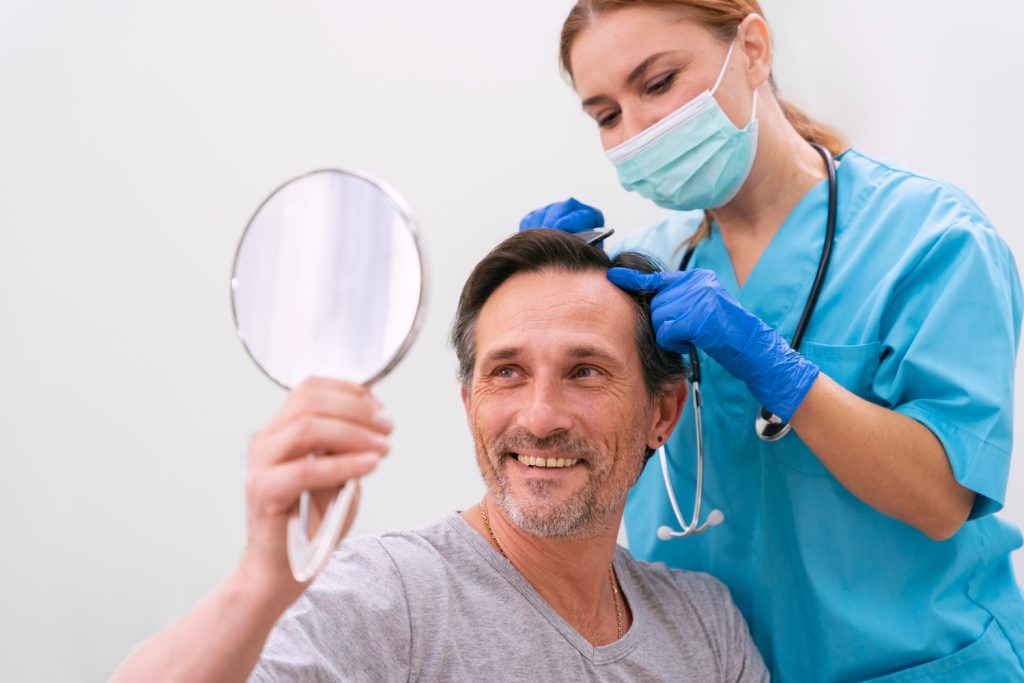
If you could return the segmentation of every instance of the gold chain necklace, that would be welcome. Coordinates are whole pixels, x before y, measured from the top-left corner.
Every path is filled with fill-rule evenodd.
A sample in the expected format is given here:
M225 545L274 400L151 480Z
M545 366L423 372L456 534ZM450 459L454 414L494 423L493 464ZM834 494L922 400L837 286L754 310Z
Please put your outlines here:
M609 565L609 578L612 591L616 615L617 635L617 640L622 638L623 634L622 617L622 611L620 605L620 601L619 590L615 579L613 565ZM511 562L495 535L486 512L485 506L482 502L479 506L480 514L486 527L490 537L499 551L505 559Z

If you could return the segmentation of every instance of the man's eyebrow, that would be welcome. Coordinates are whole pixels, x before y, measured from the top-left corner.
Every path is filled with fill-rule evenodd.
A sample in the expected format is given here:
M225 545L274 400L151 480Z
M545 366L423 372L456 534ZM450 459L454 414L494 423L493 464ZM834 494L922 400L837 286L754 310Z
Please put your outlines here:
M489 352L482 358L481 363L491 363L512 360L519 356L521 350L517 347L502 347Z
M583 345L570 348L567 353L570 357L577 358L595 358L610 362L621 362L619 358L607 350L596 346Z
M664 51L649 56L637 65L628 75L626 79L626 84L631 85L644 74L649 67L659 58L670 52ZM583 100L581 106L585 109L606 100L611 99L604 95L596 95Z
M596 358L611 362L621 362L617 356L606 349L591 345L577 345L566 350L566 355L572 358ZM521 347L502 347L489 352L483 356L481 362L485 364L514 360L521 355Z

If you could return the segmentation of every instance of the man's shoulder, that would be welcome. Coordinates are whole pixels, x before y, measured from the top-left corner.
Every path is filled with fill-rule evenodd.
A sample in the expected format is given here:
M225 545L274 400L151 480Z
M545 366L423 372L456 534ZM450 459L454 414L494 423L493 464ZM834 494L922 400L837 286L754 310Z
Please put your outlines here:
M661 562L651 563L634 558L627 549L619 547L617 553L620 559L630 570L642 590L648 591L661 605L681 600L699 607L719 608L732 607L732 599L729 590L721 581L707 573L671 568Z
M442 559L450 554L464 552L465 542L458 530L460 519L457 513L450 513L423 526L414 529L389 531L375 536L369 537L400 566L421 564Z
M343 567L374 565L378 570L386 568L391 575L404 583L425 580L425 576L437 577L442 574L447 574L452 564L460 564L461 560L470 549L459 529L461 520L457 513L450 513L424 526L409 530L397 530L346 539L332 557L325 573L330 573L332 568L343 571Z

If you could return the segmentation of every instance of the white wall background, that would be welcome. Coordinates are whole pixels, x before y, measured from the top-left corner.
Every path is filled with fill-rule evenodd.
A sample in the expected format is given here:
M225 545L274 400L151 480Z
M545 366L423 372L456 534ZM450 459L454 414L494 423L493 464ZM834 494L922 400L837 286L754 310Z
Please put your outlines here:
M476 260L512 229L529 208L573 194L604 207L610 224L622 229L644 225L657 211L621 191L599 150L595 131L555 69L557 34L570 0L501 3L472 0L365 2L199 2L149 3L4 0L0 5L0 335L0 668L6 681L103 680L135 643L181 613L233 566L244 539L243 484L247 436L271 417L284 396L253 368L233 335L228 300L228 274L234 246L251 211L281 180L316 166L351 166L385 178L406 194L425 231L431 274L428 323L408 358L378 389L398 425L391 459L367 483L357 532L414 526L474 501L481 494L444 337L461 284ZM1016 0L993 0L967 7L957 0L822 2L818 0L766 0L777 41L777 77L786 95L847 133L862 149L957 183L980 201L1020 257L1024 252L1024 227L1020 218L1021 94L1019 32L1024 6ZM1024 524L1024 467L1016 463L1004 517Z

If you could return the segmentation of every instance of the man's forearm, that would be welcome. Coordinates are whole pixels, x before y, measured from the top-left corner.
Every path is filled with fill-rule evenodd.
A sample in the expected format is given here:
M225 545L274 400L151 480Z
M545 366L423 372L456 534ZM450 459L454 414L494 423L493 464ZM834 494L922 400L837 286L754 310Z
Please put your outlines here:
M113 674L111 683L134 681L168 681L213 682L246 681L258 660L266 640L275 623L290 603L294 596L278 596L268 599L266 591L257 590L242 572L236 571L219 587L190 610L182 619L148 639L132 652Z

